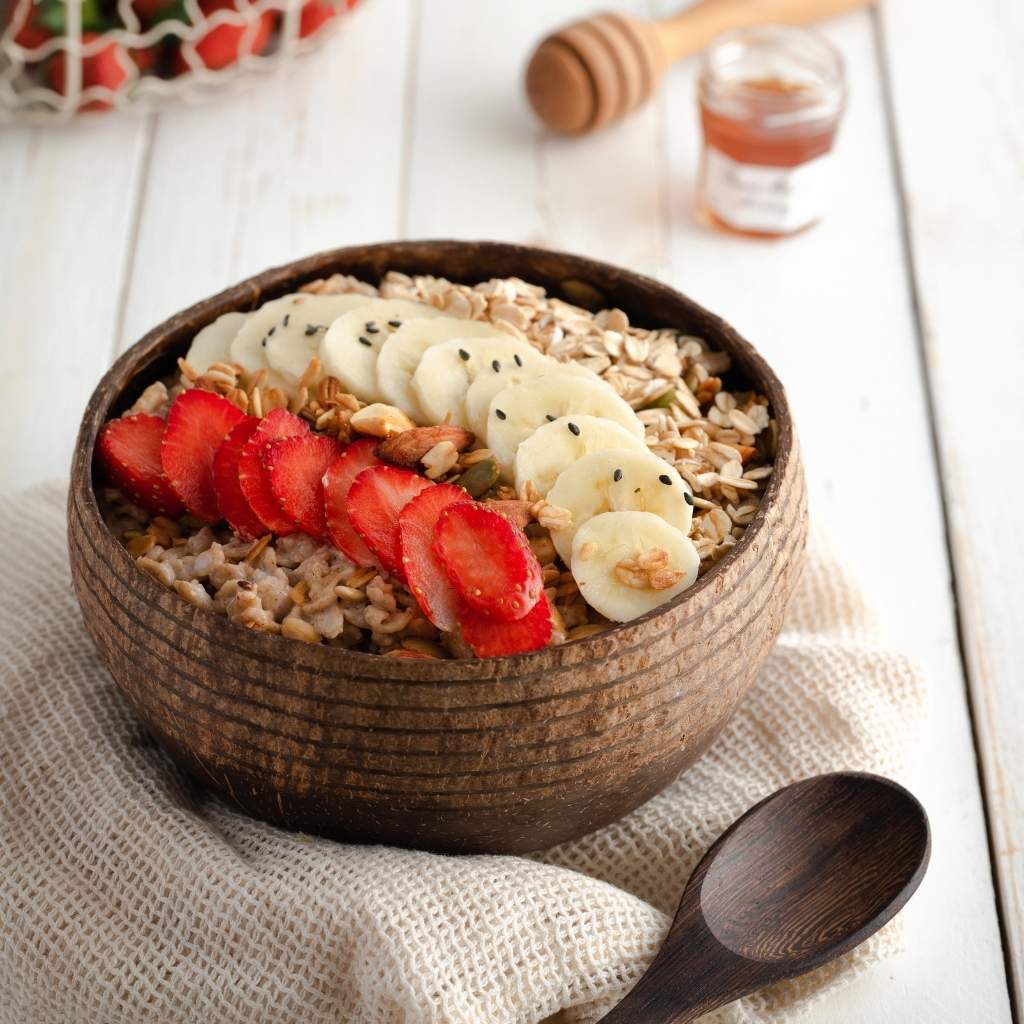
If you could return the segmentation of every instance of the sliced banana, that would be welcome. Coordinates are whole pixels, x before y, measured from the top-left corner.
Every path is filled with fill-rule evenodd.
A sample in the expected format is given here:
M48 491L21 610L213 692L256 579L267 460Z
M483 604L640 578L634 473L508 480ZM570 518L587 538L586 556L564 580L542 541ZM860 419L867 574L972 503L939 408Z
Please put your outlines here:
M500 391L531 378L557 373L600 380L592 371L576 363L559 363L545 356L545 361L540 363L525 363L521 367L514 362L502 363L498 373L480 375L473 382L466 393L464 402L467 426L479 437L485 437L491 399Z
M247 373L252 374L269 367L267 357L268 331L281 321L298 295L289 295L266 302L251 314L239 329L231 343L230 349L231 361L241 365Z
M694 544L685 534L654 513L641 511L610 511L593 517L577 531L572 546L571 571L583 597L592 608L613 621L626 622L641 616L675 597L693 583L697 576L700 560Z
M370 403L384 401L378 385L376 367L378 355L385 341L407 321L419 318L442 316L440 311L429 305L406 300L364 299L362 304L336 319L323 337L318 354L326 374L336 377L347 390L363 401Z
M634 448L595 451L568 465L558 477L547 496L548 502L571 512L570 526L551 531L551 538L560 557L568 564L571 559L575 534L591 519L609 511L641 511L653 513L687 536L692 520L691 492L689 487L674 468L662 459L646 450L641 451Z
M488 446L495 454L502 466L505 480L512 480L515 455L519 445L537 429L546 423L564 416L571 416L566 428L571 434L580 428L571 415L591 415L618 423L641 440L644 435L644 426L630 406L608 384L596 377L592 380L564 374L551 374L528 380L500 392L491 400L485 434Z
M202 375L212 365L219 362L231 363L231 343L249 314L238 312L229 312L223 314L196 334L185 358L193 370Z
M311 359L317 356L321 341L332 322L344 314L365 304L367 297L355 294L327 295L300 294L292 297L290 305L283 307L283 316L267 332L266 358L269 366L294 387L307 370Z
M377 384L384 400L401 409L418 421L425 424L426 418L412 385L412 378L421 358L428 348L454 339L482 337L508 338L507 334L489 323L445 316L429 319L409 320L384 341L377 360Z
M649 454L646 443L619 423L593 416L572 414L558 418L539 427L518 446L514 461L516 492L522 494L528 481L538 497L546 497L561 473L588 454L609 449L622 449ZM578 434L569 428L570 422L578 428Z
M442 423L450 414L450 423L466 427L465 396L470 386L479 376L491 374L499 375L502 364L544 364L549 362L545 356L528 344L502 332L500 336L457 339L433 346L424 352L412 378L412 388L429 423Z

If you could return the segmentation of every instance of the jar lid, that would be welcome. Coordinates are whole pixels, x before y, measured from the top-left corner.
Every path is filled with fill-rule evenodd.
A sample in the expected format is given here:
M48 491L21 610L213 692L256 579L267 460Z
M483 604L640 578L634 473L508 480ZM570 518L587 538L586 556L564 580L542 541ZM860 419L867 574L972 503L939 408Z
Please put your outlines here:
M782 25L769 24L729 31L716 38L705 51L699 83L699 96L702 106L724 117L757 121L765 131L781 130L838 117L845 100L845 78L843 60L837 49L824 37L808 29Z

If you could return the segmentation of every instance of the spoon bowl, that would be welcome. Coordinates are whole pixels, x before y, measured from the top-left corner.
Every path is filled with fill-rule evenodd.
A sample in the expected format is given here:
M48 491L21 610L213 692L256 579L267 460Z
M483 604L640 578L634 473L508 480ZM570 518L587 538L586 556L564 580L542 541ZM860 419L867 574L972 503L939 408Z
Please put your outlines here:
M734 999L774 983L806 973L850 951L889 921L909 900L925 873L931 849L926 811L908 791L890 780L863 773L834 773L804 780L776 792L744 814L716 841L690 877L663 948L633 990L602 1020L609 1024L681 1024Z

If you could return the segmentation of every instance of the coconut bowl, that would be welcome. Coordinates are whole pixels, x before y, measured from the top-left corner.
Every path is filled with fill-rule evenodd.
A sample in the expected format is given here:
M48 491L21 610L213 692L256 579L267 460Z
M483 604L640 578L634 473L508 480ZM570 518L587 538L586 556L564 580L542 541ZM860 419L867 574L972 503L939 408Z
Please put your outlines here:
M72 469L68 525L72 576L85 623L114 680L158 742L181 768L244 812L281 826L355 842L377 842L444 851L517 853L549 847L611 823L657 793L695 762L719 734L752 683L777 636L801 567L806 537L806 498L798 447L784 390L764 359L726 323L667 285L601 262L533 248L485 242L429 241L390 243L333 250L265 272L187 309L155 328L118 359L98 385L84 414ZM220 615L196 608L140 570L102 520L92 473L94 443L103 421L127 407L145 384L170 370L196 331L226 311L247 309L337 271L376 282L388 269L473 281L516 275L578 304L618 306L642 326L670 325L701 336L733 356L733 374L768 397L779 427L775 470L756 516L733 550L678 598L644 617L595 636L529 654L481 660L437 661L393 659L244 630Z

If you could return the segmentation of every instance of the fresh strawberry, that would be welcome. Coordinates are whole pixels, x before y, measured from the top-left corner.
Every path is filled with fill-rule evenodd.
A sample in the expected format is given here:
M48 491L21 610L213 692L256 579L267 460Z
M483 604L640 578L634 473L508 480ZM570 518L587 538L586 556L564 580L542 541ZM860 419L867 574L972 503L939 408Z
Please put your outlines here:
M458 600L432 547L434 530L440 513L450 505L470 501L469 495L460 487L442 483L424 490L406 504L399 514L399 533L402 565L409 587L427 618L442 631L451 632L456 626Z
M310 0L302 6L299 31L300 38L305 38L315 33L338 13L338 7L329 0Z
M463 638L477 657L491 657L521 653L541 649L550 642L552 631L551 609L547 597L541 592L540 597L526 616L516 621L503 621L477 612L464 605L459 612L459 622Z
M229 66L245 56L261 53L268 45L275 21L274 11L268 10L259 14L259 24L250 42L246 39L247 25L230 21L218 24L206 31L194 44L195 50L201 64L212 71ZM200 8L207 17L219 11L243 11L247 5L243 2L238 6L231 0L201 0ZM187 72L190 68L184 55L179 51L176 58L176 73ZM253 15L248 12L247 19Z
M239 461L245 444L258 428L261 421L256 417L247 416L235 426L219 446L215 455L213 467L214 490L221 515L238 536L247 540L255 540L267 531L253 511L242 491L239 480Z
M430 481L410 471L391 466L382 465L364 469L355 479L350 489L347 503L348 513L352 524L383 567L403 579L398 521L399 514L404 506L423 490L434 486Z
M265 460L273 493L287 517L305 532L318 539L326 539L327 526L325 512L323 477L330 465L338 459L344 449L338 441L324 434L307 433L273 442Z
M126 49L118 42L110 42L96 52L82 58L81 86L83 90L96 86L104 87L112 92L118 92L129 80L129 59ZM52 88L61 95L65 95L67 53L61 49L54 57L50 69L50 79ZM79 105L79 110L104 110L113 107L108 98L96 98ZM82 44L87 45L102 37L98 32L84 32L82 36Z
M273 492L269 474L265 467L265 460L270 452L273 442L283 438L305 435L309 433L309 426L305 421L284 409L275 409L261 420L259 426L243 447L239 463L239 481L241 489L252 510L267 530L282 536L297 532L298 527L284 512Z
M185 510L165 477L161 462L161 443L166 425L163 419L144 413L107 422L101 430L96 447L96 459L104 475L131 500L151 513L175 518Z
M365 469L382 464L375 454L377 443L374 439L363 439L349 444L341 456L328 468L323 477L326 519L328 534L332 544L348 558L358 565L366 567L378 565L377 560L353 526L349 518L347 506L349 491L355 478Z
M27 50L33 50L43 45L53 34L50 30L35 23L34 17L36 13L34 4L28 2L21 11L12 8L10 19L10 24L18 23L13 39L17 45Z
M522 531L502 515L475 502L455 505L441 513L435 529L433 547L449 579L463 602L480 613L507 621L524 618L534 606L543 588L541 568Z
M179 395L171 405L161 446L160 456L165 476L173 489L190 513L207 522L217 522L220 518L213 480L213 461L220 443L244 417L243 413L226 399L214 393L191 388Z

